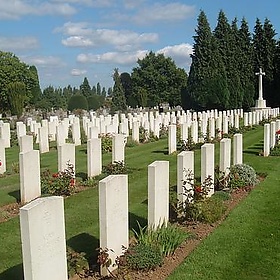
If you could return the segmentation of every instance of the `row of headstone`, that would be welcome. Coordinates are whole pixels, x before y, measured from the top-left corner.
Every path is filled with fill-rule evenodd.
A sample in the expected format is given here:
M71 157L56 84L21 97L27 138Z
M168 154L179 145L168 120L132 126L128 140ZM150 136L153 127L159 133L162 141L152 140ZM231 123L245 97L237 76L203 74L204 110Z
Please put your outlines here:
M60 197L50 197L46 198L39 198L22 207L20 211L21 232L24 270L25 279L67 279L66 259L65 248L65 232L63 206L63 199ZM104 276L108 274L108 269L115 269L113 265L117 256L121 255L123 246L128 247L128 238L129 234L128 227L128 179L127 175L110 175L99 182L99 209L100 231L100 248L110 248L109 255L112 261L112 265L108 268L101 267L101 274ZM156 161L148 166L148 226L152 229L167 223L169 219L169 161ZM201 151L201 181L210 176L214 179L214 144L207 143L202 146ZM178 178L178 197L180 197L180 183L183 179L182 174L184 169L190 169L194 172L194 152L188 151L179 154L177 170ZM221 145L221 156L220 161L225 169L229 168L230 162L230 139L223 139L220 143L229 142L229 144ZM67 154L67 159L69 158L69 154L75 150L75 144L66 144L61 146L61 158ZM92 139L88 141L88 145L97 145L92 149L97 149L100 154L100 139ZM21 154L30 158L30 152L36 151L26 151ZM214 193L214 184L210 189L209 196ZM27 162L25 168L31 170ZM39 157L39 150L35 155ZM242 153L242 150L235 153ZM240 144L235 147L241 147ZM117 236L114 232L118 232ZM53 268L51 271L49 267Z
M271 148L272 149L273 149L277 143L278 138L279 136L277 132L280 131L280 121L278 118L276 121L272 121L269 123L265 123L264 126L264 133L263 156L266 157L270 155Z

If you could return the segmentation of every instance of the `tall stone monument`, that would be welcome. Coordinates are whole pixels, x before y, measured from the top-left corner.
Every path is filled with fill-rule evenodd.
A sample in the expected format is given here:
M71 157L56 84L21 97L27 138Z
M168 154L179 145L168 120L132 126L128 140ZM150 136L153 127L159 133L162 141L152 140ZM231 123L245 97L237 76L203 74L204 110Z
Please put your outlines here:
M255 73L255 75L259 76L259 87L258 91L259 95L258 100L256 100L256 106L251 109L256 110L269 109L266 106L266 100L263 99L263 89L262 78L265 74L266 73L262 71L262 68L260 68L258 73Z

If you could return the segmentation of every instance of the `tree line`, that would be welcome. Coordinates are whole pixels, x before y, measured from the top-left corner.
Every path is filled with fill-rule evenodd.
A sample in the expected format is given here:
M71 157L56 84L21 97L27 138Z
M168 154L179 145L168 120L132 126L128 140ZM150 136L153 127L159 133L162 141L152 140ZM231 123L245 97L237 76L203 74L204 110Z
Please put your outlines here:
M147 107L157 106L163 103L168 103L171 107L180 105L185 109L191 109L202 110L216 108L221 110L237 108L242 108L246 110L253 106L258 96L258 79L255 74L261 68L267 73L263 79L264 97L267 101L268 106L280 106L280 40L275 39L276 33L270 21L266 18L263 23L257 18L252 34L245 18L242 19L239 26L236 17L230 23L223 11L219 11L216 28L211 30L205 11L200 11L197 20L197 26L195 30L193 49L189 74L184 69L177 67L174 61L169 57L151 51L142 59L138 59L137 66L132 69L131 73L120 73L116 67L112 76L115 85L107 90L98 83L91 87L86 76L79 88L69 86L62 88L56 88L49 86L41 91L36 67L28 65L22 62L12 53L0 51L0 100L1 112L9 111L13 114L21 115L23 107L39 108L45 110L57 109L59 108L73 110L78 108L95 110L103 106L110 107L112 111L125 111L128 106L134 107L138 106Z

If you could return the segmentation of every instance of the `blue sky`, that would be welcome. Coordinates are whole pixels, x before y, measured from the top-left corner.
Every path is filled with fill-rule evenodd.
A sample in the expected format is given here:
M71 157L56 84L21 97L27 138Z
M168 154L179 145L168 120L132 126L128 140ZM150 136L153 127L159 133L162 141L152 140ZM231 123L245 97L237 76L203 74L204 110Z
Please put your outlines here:
M87 77L91 86L98 82L107 88L113 85L112 75L114 68L118 68L120 72L131 72L133 67L137 66L137 59L144 57L149 50L172 57L178 67L185 68L188 73L191 60L189 56L192 51L193 38L197 24L197 18L201 9L205 12L212 29L215 28L219 11L223 9L230 23L236 16L240 20L245 17L252 32L257 17L263 22L266 17L270 20L276 31L280 33L280 1L276 0L201 0L179 1L121 0L0 0L0 50L12 52L27 64L37 66L41 88L43 89L49 85L57 87L63 87L69 85L79 87L85 77Z

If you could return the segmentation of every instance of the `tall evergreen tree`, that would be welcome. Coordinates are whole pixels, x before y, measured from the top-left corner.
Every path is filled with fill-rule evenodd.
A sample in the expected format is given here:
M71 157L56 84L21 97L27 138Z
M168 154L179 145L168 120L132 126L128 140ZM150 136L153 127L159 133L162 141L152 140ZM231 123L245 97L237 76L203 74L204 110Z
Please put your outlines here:
M97 95L101 96L101 86L99 82L98 82L96 86L96 91Z
M87 98L88 97L91 95L91 88L89 84L89 82L87 78L88 77L85 77L82 84L80 86L80 94L81 94Z
M256 26L255 24L253 39L255 55L255 66L257 71L259 67L262 67L266 75L263 82L264 90L264 97L269 105L273 106L273 83L274 63L274 59L276 48L276 41L274 38L276 33L270 21L266 17L263 26L258 18L256 21ZM257 92L257 78L255 83L256 87Z
M111 110L112 112L119 111L125 111L126 109L126 102L124 92L124 90L122 86L120 77L117 67L114 71L113 77L114 83L112 97L112 103Z
M204 109L213 108L224 109L228 108L229 100L229 94L225 68L217 44L216 40L212 34L206 14L202 10L198 17L198 24L196 30L196 34L194 37L194 41L193 54L191 55L192 61L187 86L187 96L183 100L191 103L182 105L185 108L193 107L197 109Z
M240 72L240 77L241 89L243 98L242 107L247 110L254 105L255 95L254 83L255 83L254 67L253 52L253 48L251 35L248 24L244 17L241 21L241 25L239 29L239 47L240 51L239 58L237 61L237 66Z
M279 39L276 46L274 60L274 64L273 83L273 103L275 107L278 106L280 106L280 39Z

